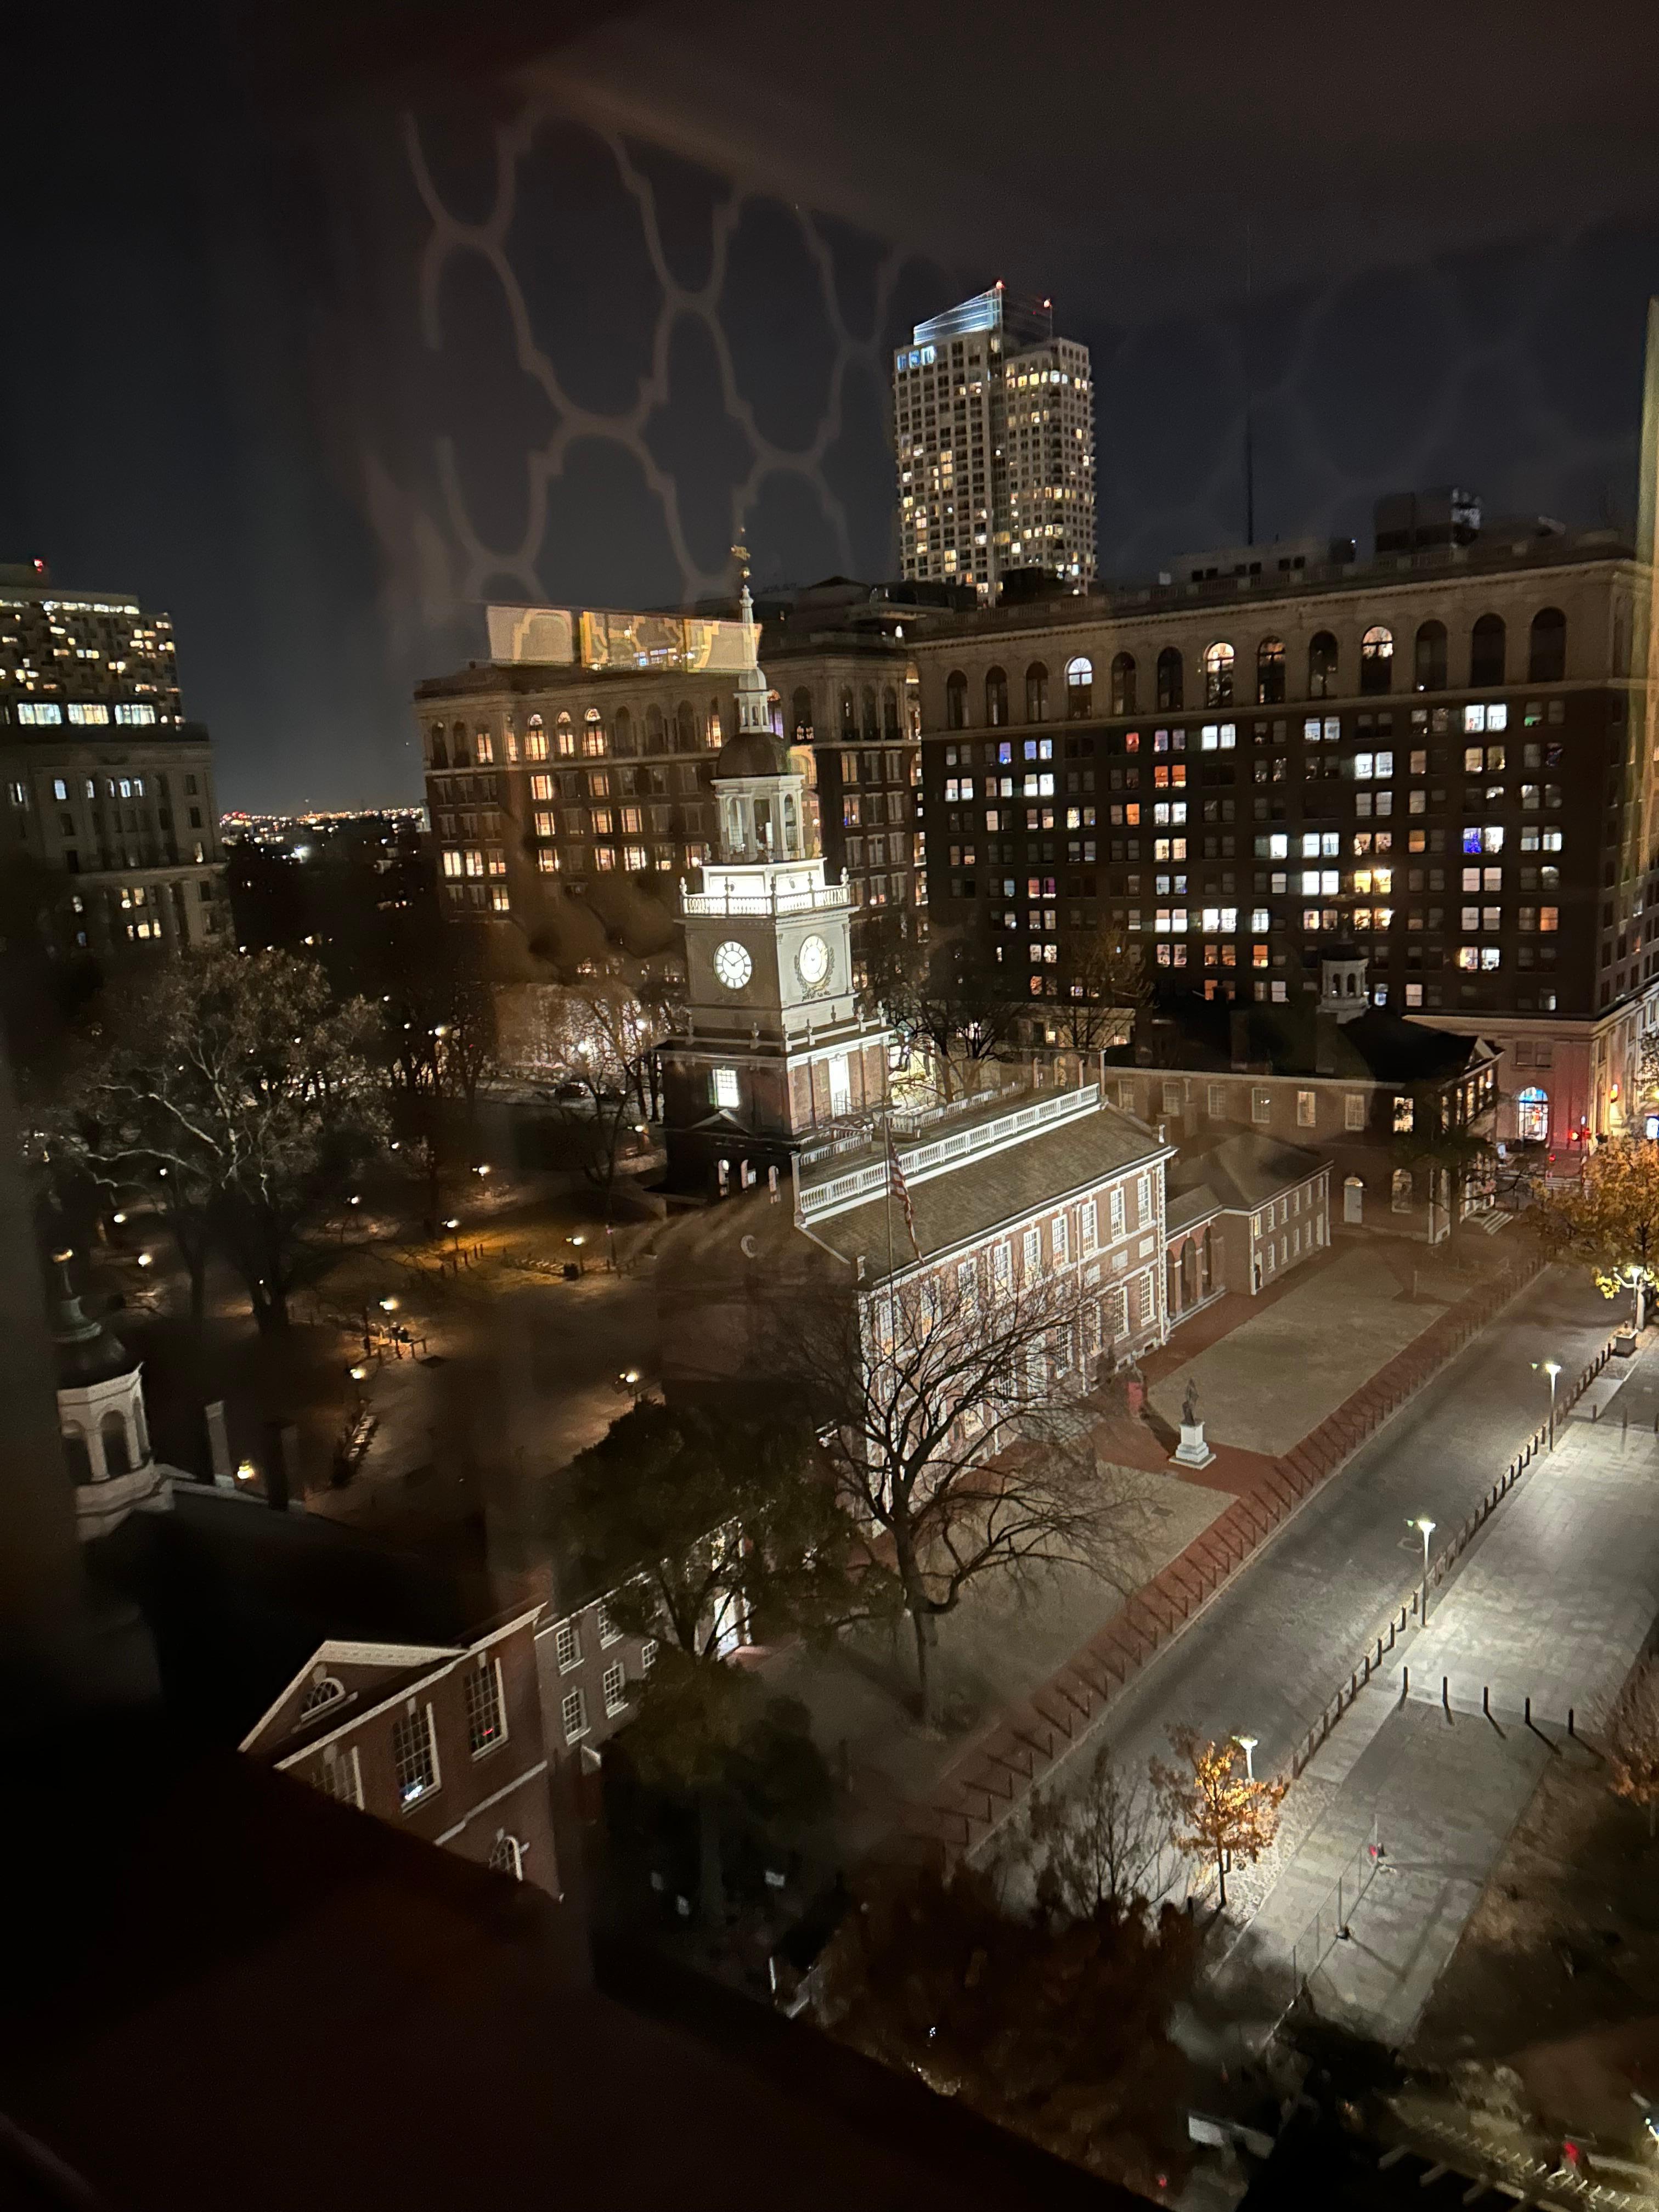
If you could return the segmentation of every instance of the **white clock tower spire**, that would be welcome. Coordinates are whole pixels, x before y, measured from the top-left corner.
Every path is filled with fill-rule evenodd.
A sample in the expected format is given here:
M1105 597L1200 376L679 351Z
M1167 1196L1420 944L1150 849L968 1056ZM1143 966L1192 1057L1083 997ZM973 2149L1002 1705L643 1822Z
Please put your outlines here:
M719 858L704 867L702 890L681 892L688 971L688 1032L664 1050L670 1180L726 1190L787 1164L790 1154L827 1125L875 1107L884 1097L887 1032L860 1017L854 992L850 954L850 893L826 883L823 860L813 850L805 771L793 763L772 723L768 684L758 662L758 629L746 580L741 596L744 664L737 680L737 726L713 767Z

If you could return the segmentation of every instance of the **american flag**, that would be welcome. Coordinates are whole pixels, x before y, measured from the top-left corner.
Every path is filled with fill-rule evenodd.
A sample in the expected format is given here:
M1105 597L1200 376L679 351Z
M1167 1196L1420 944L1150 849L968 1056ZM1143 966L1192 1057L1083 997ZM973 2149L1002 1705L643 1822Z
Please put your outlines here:
M885 1137L889 1164L890 1187L898 1198L902 1210L907 1230L915 1258L920 1261L921 1255L912 1201L898 1158L890 1121L885 1124Z

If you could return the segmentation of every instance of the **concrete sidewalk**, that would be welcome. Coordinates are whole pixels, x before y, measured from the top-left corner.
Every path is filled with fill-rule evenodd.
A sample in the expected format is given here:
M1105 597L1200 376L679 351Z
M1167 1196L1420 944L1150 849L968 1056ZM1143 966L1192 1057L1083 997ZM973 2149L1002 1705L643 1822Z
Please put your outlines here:
M1288 1985L1291 1955L1376 1822L1384 1868L1346 1917L1352 1937L1332 1947L1309 1986L1318 2009L1395 2046L1408 2040L1515 1823L1552 1758L1595 1758L1565 1733L1570 1709L1584 1731L1638 1657L1659 1610L1659 1450L1650 1425L1624 1432L1620 1401L1646 1407L1659 1398L1659 1337L1637 1355L1599 1419L1563 1423L1553 1456L1542 1458L1494 1515L1437 1600L1427 1626L1399 1648L1399 1664L1361 1694L1296 1784L1285 1811L1310 1784L1321 1807L1255 1914L1229 1967L1236 1981L1253 1966L1273 1986Z

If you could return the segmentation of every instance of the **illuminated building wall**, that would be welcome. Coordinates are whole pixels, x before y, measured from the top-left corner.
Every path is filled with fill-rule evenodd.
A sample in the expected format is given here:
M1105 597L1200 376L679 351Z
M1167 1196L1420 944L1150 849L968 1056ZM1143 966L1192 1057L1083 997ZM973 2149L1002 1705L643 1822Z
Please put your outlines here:
M1017 301L1000 285L914 327L910 343L894 351L893 398L902 573L906 579L971 586L983 604L995 601L999 579L1010 568L1042 568L1082 586L1096 574L1092 387L1087 349L1053 334L1049 304Z

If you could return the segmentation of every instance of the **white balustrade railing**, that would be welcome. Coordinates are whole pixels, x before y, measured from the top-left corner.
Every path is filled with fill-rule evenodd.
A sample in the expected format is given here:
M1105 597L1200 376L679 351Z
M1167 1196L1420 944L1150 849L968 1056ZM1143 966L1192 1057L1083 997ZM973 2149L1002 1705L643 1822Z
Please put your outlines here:
M1099 1109L1098 1084L1054 1094L1015 1111L945 1133L922 1145L896 1147L900 1168L908 1186L950 1170L966 1158L995 1152L1036 1133L1054 1128ZM799 1191L799 1211L802 1220L820 1220L846 1211L886 1190L890 1164L884 1153L857 1168L819 1181L804 1182Z

